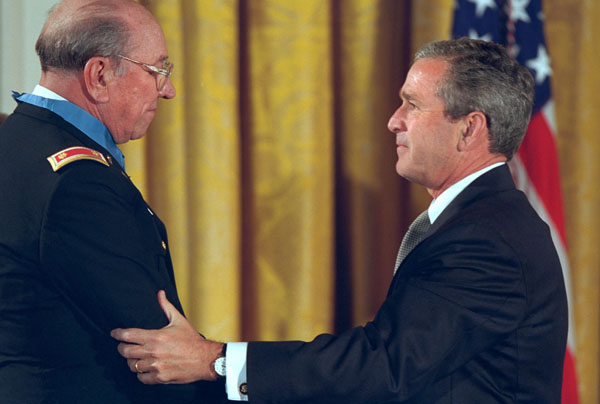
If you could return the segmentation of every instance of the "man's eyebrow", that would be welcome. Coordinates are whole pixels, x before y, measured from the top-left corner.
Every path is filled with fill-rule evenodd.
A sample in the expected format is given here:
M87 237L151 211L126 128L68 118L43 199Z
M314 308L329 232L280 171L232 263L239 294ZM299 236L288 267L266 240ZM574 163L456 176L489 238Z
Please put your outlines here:
M405 92L407 91L401 90L399 96L400 94L400 98L411 102L418 101L418 98L412 94Z
M161 64L166 60L168 60L168 56L163 55L159 56L155 64Z

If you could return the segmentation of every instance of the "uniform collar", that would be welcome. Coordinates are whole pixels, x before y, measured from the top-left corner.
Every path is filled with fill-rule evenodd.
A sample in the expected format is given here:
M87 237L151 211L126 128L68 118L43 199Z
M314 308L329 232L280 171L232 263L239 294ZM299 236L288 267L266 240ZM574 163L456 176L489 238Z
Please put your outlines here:
M20 94L13 91L13 98L19 102L25 102L49 110L58 115L108 151L113 156L123 169L125 168L124 156L117 146L107 127L96 118L89 113L78 106L70 102L61 96L40 85L36 86L31 94Z

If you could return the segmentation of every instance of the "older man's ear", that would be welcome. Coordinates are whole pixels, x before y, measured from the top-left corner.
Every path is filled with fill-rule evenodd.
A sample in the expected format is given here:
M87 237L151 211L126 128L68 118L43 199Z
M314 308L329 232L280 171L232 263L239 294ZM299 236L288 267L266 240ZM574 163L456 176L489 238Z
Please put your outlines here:
M115 66L111 63L110 59L105 57L96 56L89 59L84 68L83 73L83 81L85 85L85 88L90 97L97 103L107 103L110 99L108 87L109 83L116 77L115 72Z

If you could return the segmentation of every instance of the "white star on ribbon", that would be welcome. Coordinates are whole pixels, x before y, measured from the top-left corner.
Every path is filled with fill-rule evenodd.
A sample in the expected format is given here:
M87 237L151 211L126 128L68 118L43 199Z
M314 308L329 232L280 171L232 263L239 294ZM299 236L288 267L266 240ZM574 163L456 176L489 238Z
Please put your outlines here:
M531 22L530 18L526 10L526 9L530 2L530 0L514 0L511 2L510 15L510 19L516 23L519 19L524 22L527 23Z
M544 46L540 44L538 48L538 52L536 58L528 60L526 63L527 66L535 71L535 80L537 84L543 83L546 78L552 74L552 70L550 66L550 59L548 54Z
M475 13L477 17L482 17L488 7L491 8L495 8L496 4L494 0L468 0L469 2L474 3L476 8L476 12Z
M469 31L469 38L473 39L477 39L487 41L492 41L492 37L490 33L485 34L481 36L479 36L476 30L472 28L470 28Z

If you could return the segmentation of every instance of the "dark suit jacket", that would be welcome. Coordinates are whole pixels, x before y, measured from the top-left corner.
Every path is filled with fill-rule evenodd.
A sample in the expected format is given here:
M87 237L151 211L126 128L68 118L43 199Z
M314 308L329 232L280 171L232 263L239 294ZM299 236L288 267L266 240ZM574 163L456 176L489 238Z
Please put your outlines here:
M23 102L0 128L0 403L154 403L216 402L202 383L185 386L146 386L139 382L116 350L117 343L109 336L110 330L119 327L161 328L168 323L156 300L157 290L164 289L169 299L180 310L165 228L128 177L103 148L52 112ZM103 153L111 162L110 167L88 160L72 162L54 173L46 157L71 146L85 146ZM210 385L223 396L224 386Z
M523 193L516 190L507 166L500 166L479 177L454 200L434 223L427 237L403 261L393 279L387 297L372 322L337 336L324 334L309 342L255 342L248 345L247 364L248 391L251 403L417 403L422 404L445 403L473 404L502 403L560 403L561 380L567 333L567 302L560 264L547 226L533 210Z

